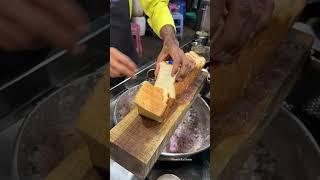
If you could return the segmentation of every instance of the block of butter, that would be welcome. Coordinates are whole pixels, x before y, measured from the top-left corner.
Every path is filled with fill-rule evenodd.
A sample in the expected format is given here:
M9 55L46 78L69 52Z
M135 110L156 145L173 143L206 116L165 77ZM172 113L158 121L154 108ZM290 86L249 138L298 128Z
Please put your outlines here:
M173 67L173 65L168 63L164 61L160 63L160 67L156 82L155 81L155 86L161 88L168 93L170 98L173 99L175 99L176 96L174 82L175 84L175 75L174 77L171 75Z
M166 91L161 88L153 86L152 84L147 81L144 81L138 91L134 99L134 103L136 104L138 108L139 114L146 117L157 121L160 122L162 121L162 118L166 109L168 100L169 98L167 91Z

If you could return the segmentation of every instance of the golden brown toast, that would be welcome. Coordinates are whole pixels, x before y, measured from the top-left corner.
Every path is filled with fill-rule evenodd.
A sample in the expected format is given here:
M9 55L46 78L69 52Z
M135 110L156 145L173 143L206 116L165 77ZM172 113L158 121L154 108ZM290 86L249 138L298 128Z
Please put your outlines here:
M168 95L162 88L156 87L151 84L147 81L144 81L138 91L135 97L134 101L135 103L138 107L139 114L151 119L161 122L162 117L167 107Z

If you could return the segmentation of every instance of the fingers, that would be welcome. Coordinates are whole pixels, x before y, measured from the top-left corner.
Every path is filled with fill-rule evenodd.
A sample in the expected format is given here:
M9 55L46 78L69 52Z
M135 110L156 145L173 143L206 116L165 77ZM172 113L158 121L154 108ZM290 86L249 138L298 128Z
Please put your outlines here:
M183 52L181 55L183 60L182 63L181 67L177 75L177 81L182 81L194 67L194 63L191 60L187 59L186 55Z
M227 0L228 5L227 6L229 9L227 18L225 19L225 23L223 28L223 32L221 36L217 38L216 42L213 43L213 53L215 61L223 61L221 62L231 61L235 59L235 55L247 41L251 35L255 32L257 23L259 19L259 14L257 10L255 10L255 5L254 1L250 0Z
M160 63L158 61L156 64L155 75L155 77L157 77L160 69Z
M20 1L14 0L9 2L4 1L0 2L1 10L0 14L4 17L11 21L16 23L20 27L30 33L38 39L45 41L53 46L61 48L71 49L73 48L83 32L83 28L75 28L75 26L82 26L84 21L78 19L83 19L81 14L76 10L71 9L77 9L75 4L70 3L68 4L64 3L63 8L64 9L72 12L62 12L62 9L54 11L54 13L34 3L33 4L28 1ZM69 16L69 18L61 18L61 17ZM43 1L42 5L46 3ZM55 14L61 14L59 16ZM79 16L76 19L75 16ZM69 23L72 21L74 23Z
M182 64L180 68L179 72L176 77L176 80L179 81L183 80L186 76L188 71L188 68L187 63L182 63Z
M81 31L79 32L87 31L87 27L88 19L84 11L73 1L75 0L58 0L54 1L50 0L31 0L31 1L35 6L39 6L42 7L47 10L55 16L55 17L60 19L64 21L71 26L76 30Z
M132 71L134 71L138 68L137 67L135 64L129 57L122 53L118 50L114 48L110 48L110 54L111 54L119 60L115 62L119 63L118 62L122 64L123 65L128 66L126 67Z
M157 77L159 71L160 65L159 65L162 61L166 60L169 55L171 57L173 61L173 65L172 69L171 76L176 78L177 82L185 78L188 73L192 70L193 66L192 62L190 62L187 58L185 54L180 48L177 39L173 38L170 36L164 40L164 44L162 49L159 55L158 56L156 63L156 69L155 73Z
M4 18L0 18L0 31L1 47L4 49L9 51L27 47L31 45L32 43L32 41L30 33L29 33L22 28L20 27L16 24Z
M156 63L155 76L157 77L158 74L160 69L160 63L166 59L167 59L167 58L169 55L165 49L162 49L157 58Z
M211 31L210 30L210 34L211 42L215 42L223 33L224 29L224 23L225 23L223 18L220 18L220 20L217 28L215 32Z
M114 76L110 76L113 77L118 77L125 76L130 77L134 76L135 72L130 70L131 69L129 69L124 65L120 63L119 63L114 59L109 61L111 62L110 65L110 72L114 72L112 74L116 75Z
M69 26L62 22L58 20L51 14L47 14L44 10L34 6L33 7L26 4L24 7L21 7L23 13L16 17L19 23L20 23L30 31L35 34L39 34L41 38L49 42L51 45L68 49L72 49L75 45L77 41L80 37L80 33L74 30ZM43 23L37 23L41 21Z
M244 46L247 41L252 37L253 37L256 32L257 25L259 21L261 18L261 12L257 6L258 2L257 4L256 0L253 0L251 4L250 3L251 9L251 13L250 17L246 21L241 33L239 42L237 47L238 48L233 51L236 52L243 46Z
M245 23L244 19L240 17L239 12L237 12L237 13L233 11L228 16L225 22L224 29L222 35L214 42L213 47L213 52L215 56L219 55L219 57L224 57L220 54L223 54L230 55L234 48L236 48L238 42L240 38L241 32L242 29ZM216 60L218 61L222 61L224 60L218 59Z
M135 75L136 69L136 65L132 62L130 58L123 54L121 52L114 48L110 48L110 76L113 77L117 77L126 76L131 77Z
M174 61L173 66L172 72L172 76L175 76L176 74L176 79L177 81L181 81L186 75L190 70L189 68L188 70L188 61L189 61L183 51L178 47L174 48L173 47L169 53L173 60Z
M110 66L110 77L112 78L121 77L121 73L115 69Z
M173 66L171 74L172 77L176 76L176 80L179 81L183 80L187 75L193 68L194 67L194 63L192 61L188 60L186 56L182 50L176 45L171 45L170 48L163 48L158 56L156 64L156 70L155 72L156 76L158 75L160 67L160 63L165 60L166 60L169 55L172 58L173 62Z
M32 44L32 40L27 32L22 29L19 29L16 25L8 23L5 23L3 20L0 24L1 32L2 33L6 36L9 42L10 40L13 46L10 48L16 48L14 47L21 48L25 48L31 45ZM9 25L6 27L2 27L6 25Z
M183 51L181 49L180 56L182 60L180 68L176 77L177 81L180 81L184 79L188 74L189 73L192 71L195 65L195 63L189 59L187 57Z
M256 27L256 31L260 31L266 27L269 23L272 18L272 16L274 8L274 0L257 0L260 1L256 4L258 4L263 8L260 8L262 13L260 18L258 22Z
M173 53L175 54L171 54L172 59L173 57L173 61L174 61L171 75L174 76L177 74L183 62L183 60L180 55L181 54ZM178 79L182 78L181 77L181 74L180 74L175 77Z
M6 37L4 36L3 35L0 39L0 49L1 49L9 51L13 50L12 46L13 47L16 45L12 44L12 41Z
M220 20L224 14L225 7L226 1L227 0L214 0L216 1L212 1L210 6L211 10L210 8L211 15L210 20L210 32L212 32L214 34L217 30L218 29Z

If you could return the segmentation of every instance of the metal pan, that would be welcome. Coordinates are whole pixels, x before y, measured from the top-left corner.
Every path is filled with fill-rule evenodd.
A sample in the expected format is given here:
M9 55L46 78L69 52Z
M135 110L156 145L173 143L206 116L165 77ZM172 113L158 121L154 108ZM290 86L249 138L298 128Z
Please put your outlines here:
M233 175L234 179L272 179L291 180L295 179L300 180L304 179L307 180L315 180L320 178L320 148L311 134L301 121L294 115L283 107L282 107L277 115L266 130L264 134L252 153L250 155L247 161L245 161L241 169L234 171Z
M19 179L24 180L33 179L31 180L44 179L52 169L56 167L68 154L78 147L85 143L76 129L76 123L79 118L80 109L93 90L97 81L103 77L105 67L98 71L79 79L59 89L40 102L27 117L24 121L19 131L15 146L13 168L13 175L15 180Z
M210 109L207 103L199 96L197 96L194 102L174 134L171 138L169 143L164 151L160 154L160 160L171 160L181 158L186 158L199 153L209 148L210 146ZM137 85L129 89L119 96L117 100L114 109L110 111L113 115L113 123L116 124L120 122L129 112L134 106L132 100L140 85ZM168 146L171 142L171 147Z

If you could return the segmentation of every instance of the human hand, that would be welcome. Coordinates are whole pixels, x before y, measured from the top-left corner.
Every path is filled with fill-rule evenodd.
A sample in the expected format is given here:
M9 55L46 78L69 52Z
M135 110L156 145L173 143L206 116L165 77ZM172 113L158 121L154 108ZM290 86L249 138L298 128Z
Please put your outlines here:
M210 50L213 57L213 61L224 62L229 62L233 61L236 57L237 53L245 43L259 31L263 29L268 24L270 19L271 19L274 7L274 0L216 0L211 2L211 11L213 14L211 17L210 37L214 47Z
M110 77L113 78L126 76L129 77L133 77L135 74L137 68L134 62L127 56L115 48L111 47L110 50Z
M48 45L59 48L63 48L71 50L75 47L77 42L82 34L87 31L88 27L87 28L88 21L87 17L83 10L78 6L74 0L57 0L53 1L49 0L0 0L0 48L9 51L24 49L30 49L44 45Z
M161 36L164 40L163 47L160 53L157 58L155 75L156 74L157 75L159 71L160 65L160 63L170 57L173 59L173 65L172 76L176 75L176 80L179 81L183 80L189 72L193 69L194 65L193 61L188 60L184 52L180 49L178 40L177 40L175 36L174 29L169 25L165 25L161 30Z

